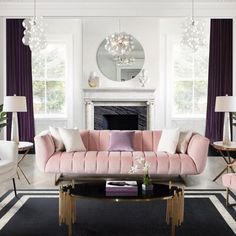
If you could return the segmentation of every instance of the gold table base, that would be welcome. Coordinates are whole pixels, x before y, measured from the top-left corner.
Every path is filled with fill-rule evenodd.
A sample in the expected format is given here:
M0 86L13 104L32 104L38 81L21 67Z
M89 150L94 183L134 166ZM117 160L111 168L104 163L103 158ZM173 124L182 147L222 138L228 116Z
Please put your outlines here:
M166 214L166 223L171 226L170 236L175 236L175 233L176 227L180 226L183 222L184 218L184 190L182 189L178 189L180 190L174 192L174 195L170 198L165 201L167 201ZM72 227L73 225L76 221L76 199L79 199L79 196L75 196L71 195L69 189L67 192L63 191L62 187L60 187L59 196L59 225L64 224L68 225L68 236L72 236Z

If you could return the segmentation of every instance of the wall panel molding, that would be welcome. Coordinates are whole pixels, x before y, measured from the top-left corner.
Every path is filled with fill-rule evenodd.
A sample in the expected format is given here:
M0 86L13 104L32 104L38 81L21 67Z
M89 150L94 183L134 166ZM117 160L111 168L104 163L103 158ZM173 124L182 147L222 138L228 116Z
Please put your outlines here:
M191 3L166 3L154 2L144 3L136 2L138 3L112 2L95 3L89 2L82 2L78 3L72 2L68 3L56 2L41 2L37 4L37 9L38 15L41 15L49 17L78 17L93 16L97 17L101 16L140 17L142 16L147 17L179 17L190 16L191 12ZM196 4L196 15L202 17L231 17L236 15L236 3L230 2L201 3ZM30 2L0 2L0 16L13 17L32 16L33 12L33 4Z

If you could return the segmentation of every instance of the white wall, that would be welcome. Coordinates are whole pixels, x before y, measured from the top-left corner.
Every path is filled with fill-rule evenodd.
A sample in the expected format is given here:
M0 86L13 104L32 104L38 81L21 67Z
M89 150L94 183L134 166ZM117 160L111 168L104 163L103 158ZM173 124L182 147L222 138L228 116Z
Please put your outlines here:
M98 18L85 18L83 21L83 87L88 87L87 81L89 77L90 71L96 71L100 78L100 87L119 87L121 88L132 87L136 88L141 86L138 81L138 79L135 79L123 82L118 82L110 80L103 75L100 71L97 65L96 58L97 49L103 40L109 35L115 32L120 32L124 31L132 35L140 42L143 47L145 54L145 60L143 68L145 68L148 72L149 77L149 81L146 85L147 88L157 88L157 94L159 94L159 82L160 84L159 75L159 55L160 57L159 49L159 18L146 18L140 17L128 18L124 18L108 17ZM157 122L155 128L162 127L162 118L158 114ZM161 97L157 95L157 100L161 102ZM155 113L159 113L159 108L157 108ZM159 104L158 107L162 107Z
M135 87L140 86L137 79L126 81L121 83L107 79L100 71L97 65L96 58L97 49L103 40L109 35L115 32L124 31L134 36L142 45L144 49L145 53L145 59L144 68L148 70L150 75L152 77L146 87L157 87L158 69L159 60L158 56L159 42L158 43L159 31L159 18L124 18L120 19L120 30L119 27L119 18L87 18L83 20L83 73L84 87L88 87L87 81L91 71L96 71L100 78L100 87Z
M119 18L85 18L82 20L59 20L46 20L47 28L46 33L49 34L68 35L72 35L73 39L73 72L71 80L72 84L69 94L70 97L69 104L72 103L73 108L69 114L69 118L71 121L60 119L36 119L36 134L45 129L50 125L56 126L85 128L84 113L84 105L82 89L88 87L88 79L91 71L96 71L100 78L100 87L132 87L136 88L141 86L137 79L124 82L118 82L112 81L105 77L100 71L97 65L96 58L97 49L106 36L115 32L119 32ZM158 71L159 58L158 54L159 48L159 19L155 18L123 18L120 22L120 30L125 31L133 35L143 46L145 53L145 59L144 68L148 70L150 77L147 87L157 87L159 70Z
M83 128L83 119L82 115L83 110L82 97L82 24L80 19L48 19L45 21L46 27L46 34L50 36L51 35L58 36L58 38L63 37L70 39L70 46L69 51L70 51L68 67L69 67L69 72L68 81L66 81L67 87L67 94L68 114L68 119L58 118L39 118L35 119L36 134L48 128L49 125L57 127L74 127Z
M50 125L56 126L75 127L84 128L84 103L82 99L82 89L88 87L87 81L90 72L95 71L99 74L101 87L131 87L135 88L140 86L136 78L132 81L120 82L115 82L107 79L98 69L96 61L96 51L102 41L106 36L115 32L119 31L119 18L115 17L86 17L74 19L47 19L47 33L50 34L67 35L72 38L72 64L71 81L69 97L70 110L68 120L56 119L52 119L36 120L36 134L45 129ZM156 111L155 116L156 122L155 129L161 129L170 126L178 126L184 129L192 129L203 134L205 129L205 120L193 119L169 120L167 109L167 97L169 96L168 89L166 82L167 78L166 69L167 60L166 55L166 46L164 42L166 39L165 30L167 25L162 23L168 19L156 17L125 17L120 20L121 30L131 34L142 44L145 52L145 61L144 68L148 70L148 74L150 79L146 87L156 88ZM0 102L4 89L4 53L0 53ZM4 45L4 18L0 18L0 45ZM169 25L169 30L174 29L174 26Z
M168 46L169 40L177 36L182 34L182 25L184 18L161 18L160 21L160 52L162 60L160 62L160 81L162 88L160 91L160 97L162 97L163 106L160 109L161 114L163 114L163 127L178 127L182 130L190 129L200 133L204 135L205 133L205 117L199 118L173 118L172 115L172 86L171 84L172 80L172 76L171 72L172 72L171 64L172 64L170 60L172 59L170 56L171 52L168 50L172 50ZM210 18L205 18L206 24L205 28L208 34L209 34L210 27L209 26ZM210 40L207 38L206 36L206 40Z

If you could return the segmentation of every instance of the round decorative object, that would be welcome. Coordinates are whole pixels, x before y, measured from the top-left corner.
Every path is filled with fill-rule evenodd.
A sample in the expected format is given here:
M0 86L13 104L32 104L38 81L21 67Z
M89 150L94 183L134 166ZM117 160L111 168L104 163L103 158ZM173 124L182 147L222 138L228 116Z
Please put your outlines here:
M96 72L91 72L89 77L88 82L89 86L93 88L95 87L99 87L99 77L98 77Z
M139 81L139 82L141 85L141 87L145 87L145 85L148 81L149 79L147 74L147 70L143 69L142 70L138 77Z
M182 38L181 43L186 46L193 50L193 52L195 52L197 51L199 47L206 45L205 26L205 22L202 20L193 20L188 18L184 21L183 26L183 34Z
M47 46L44 29L44 25L43 18L41 17L35 17L31 18L26 18L22 23L23 27L25 28L24 33L24 35L22 39L23 44L30 47L31 51L36 52L43 49Z
M115 33L105 38L102 42L98 48L97 53L97 61L98 67L102 74L111 80L121 82L130 80L136 77L141 71L143 67L144 63L145 55L144 50L142 46L139 41L132 36L126 33Z
M120 33L115 33L107 37L106 36L106 41L105 48L108 52L110 54L117 56L128 55L134 48L134 40L132 36L124 32Z

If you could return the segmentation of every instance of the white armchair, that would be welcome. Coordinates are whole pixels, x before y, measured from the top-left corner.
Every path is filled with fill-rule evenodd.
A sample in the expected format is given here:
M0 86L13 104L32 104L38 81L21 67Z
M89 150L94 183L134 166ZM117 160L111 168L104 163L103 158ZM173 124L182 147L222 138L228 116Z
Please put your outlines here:
M15 195L16 197L17 195L16 190L15 179L14 179L17 172L18 156L18 145L16 142L10 141L4 141L0 140L0 184L5 181L11 179L13 180L13 184Z

